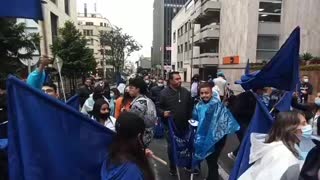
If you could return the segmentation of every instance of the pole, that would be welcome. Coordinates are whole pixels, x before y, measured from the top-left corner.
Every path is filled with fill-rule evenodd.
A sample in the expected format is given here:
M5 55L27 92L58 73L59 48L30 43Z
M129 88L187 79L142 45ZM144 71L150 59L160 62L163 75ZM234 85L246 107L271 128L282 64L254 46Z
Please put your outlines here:
M161 57L163 57L162 48L164 47L160 47L160 51L161 55L160 57L161 62L161 73L160 73L163 79L166 79L164 72L164 58L162 58Z
M191 35L191 52L190 67L190 83L193 75L193 73L192 75L193 71L193 58L194 44L194 23L192 20L191 24L192 22Z
M66 96L64 87L63 78L61 74L61 68L59 63L61 62L55 62L57 63L58 71L61 83L63 96L64 98L65 103L66 101ZM59 58L58 61L60 60Z
M28 59L28 74L32 73L31 72L31 59Z

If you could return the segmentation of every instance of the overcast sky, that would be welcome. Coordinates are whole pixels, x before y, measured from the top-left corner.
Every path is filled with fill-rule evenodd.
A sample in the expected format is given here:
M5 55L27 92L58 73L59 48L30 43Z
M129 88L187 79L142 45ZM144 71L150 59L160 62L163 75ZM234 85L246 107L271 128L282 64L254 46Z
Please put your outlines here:
M97 12L100 13L108 19L114 25L123 28L124 32L134 37L143 47L140 51L132 55L129 59L132 61L136 61L140 55L147 57L151 56L152 37L153 23L153 0L78 0L78 12L83 13L83 3L87 1L88 10L88 14L90 11L94 11L94 3L97 2Z

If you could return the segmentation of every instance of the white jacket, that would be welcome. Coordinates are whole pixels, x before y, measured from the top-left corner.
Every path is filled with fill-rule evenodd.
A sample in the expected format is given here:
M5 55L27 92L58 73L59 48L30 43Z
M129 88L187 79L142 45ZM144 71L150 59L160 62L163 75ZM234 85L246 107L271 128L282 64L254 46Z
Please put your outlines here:
M95 102L93 98L93 94L90 94L89 98L86 100L82 108L81 109L81 113L85 115L89 115L89 114L93 109L94 104ZM108 99L103 96L104 100L109 104L109 103Z
M288 148L284 145L282 141L274 142L268 144L264 143L266 136L265 134L252 133L250 139L251 137L251 147L250 152L249 163L255 163L237 179L239 180L280 180L284 175L288 169L294 166L299 166L299 161Z

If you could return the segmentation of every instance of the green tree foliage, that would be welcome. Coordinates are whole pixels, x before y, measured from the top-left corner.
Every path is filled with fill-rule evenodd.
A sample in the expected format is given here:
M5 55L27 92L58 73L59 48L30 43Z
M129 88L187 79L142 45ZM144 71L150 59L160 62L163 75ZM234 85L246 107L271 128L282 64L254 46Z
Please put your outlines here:
M121 28L115 27L110 31L101 31L100 34L100 43L102 47L103 48L109 45L110 49L108 52L106 60L107 60L107 64L109 64L113 65L116 71L116 72L120 72L123 68L124 64L127 59L133 52L138 51L141 49L141 45L135 40L134 41L133 37L125 33L123 33Z
M51 47L53 55L58 57L62 59L63 63L62 74L71 77L75 76L79 77L87 75L90 72L94 72L96 67L96 63L95 59L93 55L93 51L86 47L88 41L81 34L74 24L70 21L67 21L64 25L64 27L59 29L59 36L55 39L53 44Z
M15 20L9 19L0 18L0 74L1 78L5 78L9 74L14 74L18 75L25 67L19 60L19 58L24 59L31 59L33 53L38 47L39 49L40 38L39 34L32 33L27 35L25 32L26 25L23 23L16 24ZM20 54L18 50L22 48L25 48L27 52L26 54Z

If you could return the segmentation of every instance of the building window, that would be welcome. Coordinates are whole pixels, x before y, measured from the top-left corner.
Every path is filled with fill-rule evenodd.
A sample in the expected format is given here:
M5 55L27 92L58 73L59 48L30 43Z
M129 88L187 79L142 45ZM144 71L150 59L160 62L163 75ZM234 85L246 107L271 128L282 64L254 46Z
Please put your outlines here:
M106 23L104 23L104 27L106 27Z
M58 16L57 16L51 12L50 14L51 24L52 40L56 39L58 35Z
M56 0L49 0L52 2L55 4L56 4Z
M278 51L279 47L279 37L277 36L258 36L257 43L257 60L267 61L271 59L275 54Z
M189 51L192 50L192 44L190 42L189 47Z
M92 39L87 39L87 45L93 45L94 43L94 39L90 38Z
M181 44L181 52L182 54L184 50L183 49L183 44Z
M174 32L173 35L173 43L177 42L176 41L176 32Z
M103 26L103 23L101 21L100 26Z
M64 0L65 6L65 13L68 15L70 15L70 9L69 6L70 8L70 4L69 0Z
M185 52L188 51L188 44L189 43L185 42Z
M180 45L178 45L178 54L180 54Z
M192 29L191 22L188 23L189 29L190 31Z
M280 22L281 18L282 4L281 0L280 2L260 2L259 7L259 22Z
M188 23L185 23L185 33L189 32L188 31Z
M181 36L180 27L178 30L178 37L180 37Z
M95 24L92 22L86 22L85 25L89 26L93 26Z
M84 29L83 31L83 35L86 36L93 36L93 30L88 30Z
M181 29L180 31L181 33L181 37L183 34L183 26L179 29Z

